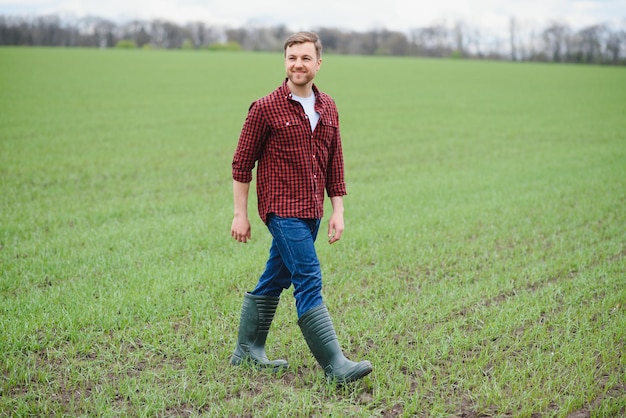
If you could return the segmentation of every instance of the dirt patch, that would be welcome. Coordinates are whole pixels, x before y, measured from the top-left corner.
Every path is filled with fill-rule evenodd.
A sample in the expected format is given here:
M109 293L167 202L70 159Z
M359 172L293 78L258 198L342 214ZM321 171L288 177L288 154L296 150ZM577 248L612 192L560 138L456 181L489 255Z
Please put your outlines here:
M395 405L389 409L382 412L382 417L385 418L393 418L398 417L403 415L404 410L402 405L401 404L397 404Z

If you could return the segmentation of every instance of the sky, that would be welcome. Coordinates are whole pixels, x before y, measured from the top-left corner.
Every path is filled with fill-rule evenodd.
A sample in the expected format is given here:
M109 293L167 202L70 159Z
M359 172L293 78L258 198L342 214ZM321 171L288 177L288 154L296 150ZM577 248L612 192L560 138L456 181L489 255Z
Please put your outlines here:
M363 0L321 0L304 2L293 0L178 0L171 1L157 0L0 0L0 15L23 16L35 16L47 14L57 14L64 17L83 17L88 15L101 17L116 21L164 19L181 24L196 21L232 27L243 27L247 25L273 26L283 25L292 30L309 30L321 27L360 31L383 29L404 31L433 24L452 23L462 21L469 25L497 32L506 31L512 16L520 24L545 26L554 22L565 23L576 29L599 23L626 26L626 0L436 0L432 1L386 0L374 3Z

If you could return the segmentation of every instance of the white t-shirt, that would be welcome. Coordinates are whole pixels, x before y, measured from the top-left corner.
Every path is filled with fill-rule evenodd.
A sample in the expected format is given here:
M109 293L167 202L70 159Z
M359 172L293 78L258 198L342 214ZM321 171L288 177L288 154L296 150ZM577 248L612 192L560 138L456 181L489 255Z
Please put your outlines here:
M311 130L314 131L320 117L319 113L315 112L315 98L316 100L315 94L311 94L310 96L305 98L297 96L292 94L292 98L297 101L300 102L309 120L311 126Z

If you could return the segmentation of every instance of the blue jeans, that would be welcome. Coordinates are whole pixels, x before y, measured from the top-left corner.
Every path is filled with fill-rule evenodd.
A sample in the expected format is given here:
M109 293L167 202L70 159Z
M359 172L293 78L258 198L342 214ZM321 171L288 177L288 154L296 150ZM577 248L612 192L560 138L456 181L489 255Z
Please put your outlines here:
M267 226L273 238L265 269L252 293L253 295L278 296L293 284L297 312L299 318L309 310L323 304L322 295L322 277L320 264L314 246L320 223L320 219L283 218L273 214L268 215Z

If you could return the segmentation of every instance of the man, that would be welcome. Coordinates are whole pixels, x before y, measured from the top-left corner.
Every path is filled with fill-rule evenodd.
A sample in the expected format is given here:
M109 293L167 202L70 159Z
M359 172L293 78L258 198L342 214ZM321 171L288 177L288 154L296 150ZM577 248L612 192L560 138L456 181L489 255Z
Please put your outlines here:
M234 205L234 217L231 228L231 237L244 244L251 238L251 228L247 212L248 194L254 166L258 162L256 183L259 215L268 228L273 238L266 266L254 290L245 294L241 315L237 344L230 364L251 363L257 367L286 368L289 364L284 360L268 360L264 344L282 292L293 284L299 325L309 347L328 378L343 383L355 381L370 373L373 369L369 361L353 362L343 356L331 319L322 299L322 274L314 245L323 213L324 191L328 194L333 207L328 227L328 242L332 244L340 240L344 229L343 209L343 197L346 193L344 178L344 166L337 109L332 98L318 90L313 81L321 65L322 44L317 35L311 32L300 32L289 37L284 44L286 79L275 91L253 103L249 109L232 162Z

